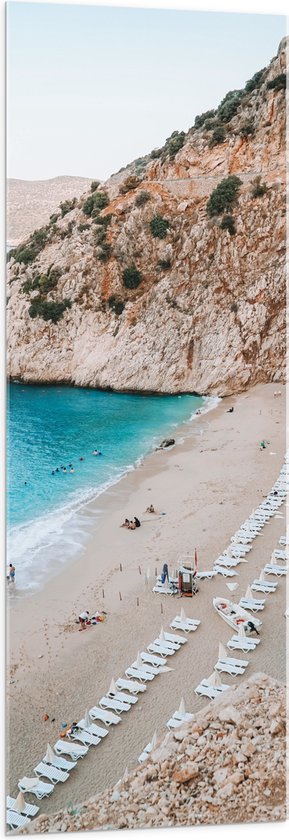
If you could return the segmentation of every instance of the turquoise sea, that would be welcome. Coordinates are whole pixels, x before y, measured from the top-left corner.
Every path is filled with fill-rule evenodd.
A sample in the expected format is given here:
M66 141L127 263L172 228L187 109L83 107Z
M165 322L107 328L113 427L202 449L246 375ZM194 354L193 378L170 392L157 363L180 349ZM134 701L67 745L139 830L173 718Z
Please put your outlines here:
M122 475L135 468L139 460L156 447L165 436L176 435L176 427L184 422L189 422L198 408L207 408L204 398L189 395L175 396L153 396L106 392L60 386L53 387L33 386L14 383L9 385L7 434L8 492L7 514L8 526L8 563L13 562L16 567L18 588L36 587L48 571L52 556L64 562L81 546L81 528L75 531L76 516L90 499L97 496L119 480ZM93 450L100 450L102 454L96 457Z

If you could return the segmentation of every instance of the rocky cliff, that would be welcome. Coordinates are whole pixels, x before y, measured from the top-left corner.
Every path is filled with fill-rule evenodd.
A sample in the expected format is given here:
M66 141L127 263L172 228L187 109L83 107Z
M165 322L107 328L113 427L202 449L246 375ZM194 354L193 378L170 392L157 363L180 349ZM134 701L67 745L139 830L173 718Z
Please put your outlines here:
M175 393L185 391L223 395L238 391L258 382L284 379L285 349L285 99L286 43L282 40L276 57L239 91L230 91L217 110L199 116L188 133L174 132L162 148L137 161L103 185L92 184L91 191L75 202L67 201L44 228L37 231L13 253L8 266L8 370L10 377L32 382L63 382L95 387Z
M169 827L208 824L278 821L286 819L286 702L284 685L263 674L255 674L246 682L215 699L193 721L168 734L158 744L148 760L110 789L74 808L48 817L44 813L20 833L70 832L103 829L120 829Z

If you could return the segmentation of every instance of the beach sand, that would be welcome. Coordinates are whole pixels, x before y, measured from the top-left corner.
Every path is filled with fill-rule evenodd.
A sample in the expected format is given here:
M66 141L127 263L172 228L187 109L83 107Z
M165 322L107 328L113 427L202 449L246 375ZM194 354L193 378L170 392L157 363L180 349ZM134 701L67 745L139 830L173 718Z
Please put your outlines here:
M92 747L65 784L58 784L51 797L40 804L40 813L53 813L71 803L75 805L113 784L122 776L126 767L133 769L140 753L155 732L164 734L166 722L179 705L182 695L189 712L205 707L207 700L194 695L194 687L212 672L218 656L218 641L226 643L234 631L213 611L212 600L215 595L231 597L223 577L201 582L198 594L192 599L152 594L155 573L167 561L171 574L181 554L192 555L197 546L200 570L210 569L218 555L226 548L234 532L268 492L279 474L285 451L285 387L277 385L283 396L274 399L275 383L253 387L251 391L223 400L215 409L178 431L185 439L170 451L159 451L145 458L141 466L85 509L85 524L90 538L75 560L63 566L41 591L25 596L9 585L7 602L8 616L7 740L8 768L7 793L16 796L18 779L24 775L33 776L33 769L43 756L48 742L52 745L57 741L61 721L70 723L81 718L107 691L112 677L118 678L137 656L159 633L162 624L167 631L171 621L183 606L188 615L202 620L200 627L168 662L172 670L155 678L131 710L123 714L121 725L110 727L108 737L96 748ZM255 652L246 656L250 661L244 679L259 670L285 682L285 625L286 591L285 578L279 579L276 593L269 595L262 616L262 640ZM239 587L232 599L238 601L269 558L286 526L286 506L285 502L254 542L247 562L237 566ZM107 622L89 628L80 634L75 620L82 609L107 611ZM124 518L135 515L141 519L143 526L132 533L119 527ZM162 515L144 514L151 501ZM222 681L231 684L242 679L223 674ZM271 442L264 451L260 451L259 442L264 438ZM146 585L145 574L149 568L151 577ZM225 413L232 404L235 412ZM50 720L43 721L46 712Z

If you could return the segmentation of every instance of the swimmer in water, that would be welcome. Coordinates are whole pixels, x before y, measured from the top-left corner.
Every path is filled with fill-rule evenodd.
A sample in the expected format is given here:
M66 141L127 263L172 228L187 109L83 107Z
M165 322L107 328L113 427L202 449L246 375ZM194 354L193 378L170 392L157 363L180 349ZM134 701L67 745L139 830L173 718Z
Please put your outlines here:
M102 454L101 451L97 450L94 450L93 455L98 456Z
M55 475L55 471L53 469L51 474L54 475Z
M84 459L85 458L81 457L80 456L79 461L83 461Z
M74 473L74 469L73 466L70 470L70 473Z
M66 473L67 471L65 466L63 469L63 473Z
M56 468L55 472L58 473L59 472L59 468Z

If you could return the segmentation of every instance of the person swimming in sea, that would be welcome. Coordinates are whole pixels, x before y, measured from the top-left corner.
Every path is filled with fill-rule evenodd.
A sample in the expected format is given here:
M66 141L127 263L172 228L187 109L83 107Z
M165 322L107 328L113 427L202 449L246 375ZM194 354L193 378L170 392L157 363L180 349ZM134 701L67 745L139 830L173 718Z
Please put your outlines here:
M63 472L63 473L67 473L67 471L66 467L64 467L62 468Z
M70 473L74 473L74 469L73 466L70 470Z
M97 450L94 450L93 454L94 456L98 456L102 454L101 451Z

